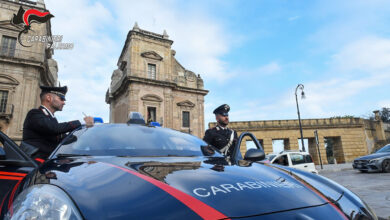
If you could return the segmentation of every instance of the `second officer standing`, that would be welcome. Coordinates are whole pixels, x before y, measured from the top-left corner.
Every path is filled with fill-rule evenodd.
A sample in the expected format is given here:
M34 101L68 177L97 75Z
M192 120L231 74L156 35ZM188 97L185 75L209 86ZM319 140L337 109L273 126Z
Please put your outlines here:
M230 156L233 148L237 142L237 132L227 127L229 121L229 117L228 113L230 109L229 105L224 104L216 108L213 112L216 117L217 125L214 127L206 130L203 140L209 144L219 149L219 151L225 155Z

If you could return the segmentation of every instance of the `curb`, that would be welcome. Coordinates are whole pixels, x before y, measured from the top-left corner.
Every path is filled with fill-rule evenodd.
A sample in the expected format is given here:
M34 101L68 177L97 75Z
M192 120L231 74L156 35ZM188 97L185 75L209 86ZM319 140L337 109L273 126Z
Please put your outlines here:
M349 170L353 170L352 166L351 168L340 168L336 169L338 168L332 169L326 169L320 170L322 169L317 169L319 173L324 173L333 172L344 171Z
M348 163L347 164L333 165L324 165L323 168L325 169L321 169L319 165L316 165L316 169L317 169L319 173L337 172L341 171L352 170L353 170L352 164Z

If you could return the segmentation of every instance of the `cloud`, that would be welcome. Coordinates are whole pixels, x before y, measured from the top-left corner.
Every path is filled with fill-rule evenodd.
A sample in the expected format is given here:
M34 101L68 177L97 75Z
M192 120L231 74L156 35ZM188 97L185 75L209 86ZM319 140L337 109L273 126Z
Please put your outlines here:
M281 67L276 61L272 61L274 62L270 62L270 63L260 67L259 69L258 67L258 72L263 75L270 75L280 72L282 68Z
M54 57L57 61L59 66L59 80L62 85L68 85L69 89L67 96L67 102L63 112L55 113L60 120L70 120L82 118L82 112L95 116L103 117L108 122L109 107L105 102L105 94L110 84L111 76L126 39L127 34L137 20L141 29L162 34L165 28L173 41L174 39L173 49L177 50L176 59L186 68L202 76L206 83L212 81L222 83L232 77L233 73L229 72L226 63L220 58L228 52L231 45L229 37L222 24L218 22L199 5L195 7L181 7L177 1L127 1L93 2L85 0L76 0L62 1L46 0L46 6L55 16L51 21L53 34L64 36L63 43L74 42L74 50L55 51Z
M294 17L289 17L288 19L289 21L293 21L300 18L302 16L292 16Z
M390 99L386 99L388 100L383 100L379 101L377 107L380 108L384 108L382 107L389 108L390 108Z
M82 111L89 115L104 117L104 121L108 121L108 106L105 102L105 93L109 85L111 73L114 68L120 49L120 45L112 39L108 31L103 30L109 29L113 21L112 13L101 3L97 2L92 3L85 0L71 0L67 1L46 1L46 6L55 16L51 21L53 35L63 35L63 42L70 43L74 43L74 49L70 50L55 50L54 59L57 60L59 68L58 79L62 85L66 85L70 88L67 97L67 102L63 112L56 113L60 120L71 120L83 118Z
M342 71L362 71L366 72L370 74L376 74L377 71L388 70L390 69L390 39L373 36L369 36L352 42L343 47L340 52L334 54L332 58L335 66Z
M318 74L322 75L314 80L304 82L305 87L306 99L302 99L298 97L302 118L313 118L352 115L361 116L363 112L367 112L367 106L361 106L362 100L371 99L370 90L381 88L385 89L390 79L390 39L377 37L365 37L360 39L353 41L340 48L340 50L333 55L329 56L328 68ZM284 90L284 93L275 96L272 100L266 103L254 100L250 105L244 105L236 111L234 120L251 120L274 119L289 119L297 117L294 91L296 84ZM390 106L390 101L386 99L378 103L378 106L372 106L371 108ZM277 70L278 65L271 63L261 68L265 70Z
M116 13L117 21L121 23L120 27L122 34L126 34L137 20L140 28L158 33L162 33L165 28L170 38L175 42L172 46L176 51L176 57L181 64L186 68L200 75L206 80L216 81L222 83L231 77L231 74L226 74L228 71L227 64L220 58L227 53L232 45L230 39L234 38L225 30L223 24L218 22L212 15L208 14L206 10L196 3L192 3L191 7L179 7L176 1L122 1L118 0L112 2Z

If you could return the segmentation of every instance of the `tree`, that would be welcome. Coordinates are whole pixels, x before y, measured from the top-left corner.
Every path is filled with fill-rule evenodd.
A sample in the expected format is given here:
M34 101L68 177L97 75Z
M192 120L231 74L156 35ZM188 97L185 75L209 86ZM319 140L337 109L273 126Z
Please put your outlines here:
M379 110L379 115L382 121L385 122L390 122L390 108L383 107L382 110ZM370 114L372 115L368 118L371 120L374 120L375 119L375 115L374 114Z
M385 122L390 122L390 108L387 108L383 107L381 111L379 113L382 121Z

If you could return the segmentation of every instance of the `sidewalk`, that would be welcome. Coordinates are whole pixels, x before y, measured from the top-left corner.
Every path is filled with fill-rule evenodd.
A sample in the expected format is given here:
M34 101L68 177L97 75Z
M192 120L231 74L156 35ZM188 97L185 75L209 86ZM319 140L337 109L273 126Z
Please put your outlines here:
M323 165L323 169L322 170L320 165L316 165L316 169L317 169L319 173L336 172L338 171L349 170L353 169L352 164L353 163L345 163L341 164L329 164Z

